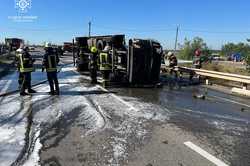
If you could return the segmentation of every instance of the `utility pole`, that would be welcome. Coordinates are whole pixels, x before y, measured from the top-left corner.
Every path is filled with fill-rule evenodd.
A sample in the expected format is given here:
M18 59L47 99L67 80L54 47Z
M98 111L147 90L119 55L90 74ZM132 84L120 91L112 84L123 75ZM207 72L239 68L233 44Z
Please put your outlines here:
M177 50L178 39L179 31L179 26L177 26L176 33L175 46L175 54Z
M91 24L92 26L91 20L88 24L89 34L89 38L91 35Z

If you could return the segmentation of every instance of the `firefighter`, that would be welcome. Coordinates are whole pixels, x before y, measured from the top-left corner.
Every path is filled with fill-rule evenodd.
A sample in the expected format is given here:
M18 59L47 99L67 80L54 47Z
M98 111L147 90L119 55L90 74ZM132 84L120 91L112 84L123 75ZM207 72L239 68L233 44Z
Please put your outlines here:
M98 51L96 47L91 47L90 63L90 72L91 80L91 84L97 84L97 73L98 65L97 63Z
M201 55L202 53L200 49L197 49L194 54L193 63L193 67L197 69L201 69L202 65ZM190 78L189 78L191 82L195 74L193 71L191 74L190 72ZM197 76L200 81L200 76L199 75Z
M103 84L104 88L107 84L109 80L109 76L111 72L112 68L112 65L110 63L110 55L109 53L110 49L108 49L106 50L101 53L100 52L99 58L100 66L100 70L102 74L104 80Z
M18 88L20 91L21 87L23 80L23 75L20 71L20 62L19 58L20 60L19 55L20 55L24 53L24 50L23 45L20 45L19 49L16 50L16 55L15 60L16 64L15 62L18 72L19 72L18 81L19 87Z
M16 55L17 67L19 72L19 76L18 83L19 83L20 95L23 96L28 95L29 92L30 93L36 93L36 91L31 88L31 72L35 71L34 70L33 64L35 61L35 59L34 61L29 53L29 48L27 47L24 48L24 47L22 44L19 49L16 51ZM25 90L28 89L28 93L27 92L26 94Z
M169 62L170 72L171 76L172 75L174 71L175 75L176 78L177 76L177 72L174 70L177 65L178 65L178 61L177 58L173 52L169 52L168 55Z
M45 49L46 52L43 58L43 64L42 73L45 69L47 73L47 77L49 82L50 90L49 94L54 95L59 95L60 90L59 89L59 85L57 75L57 67L60 60L58 54L55 53L52 47L48 44L46 44Z

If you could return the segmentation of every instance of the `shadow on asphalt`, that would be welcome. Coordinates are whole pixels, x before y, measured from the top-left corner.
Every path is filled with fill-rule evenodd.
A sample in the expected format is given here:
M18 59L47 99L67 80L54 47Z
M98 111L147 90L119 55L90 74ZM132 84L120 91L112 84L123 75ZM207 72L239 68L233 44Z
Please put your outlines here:
M114 94L118 92L107 92L99 90L95 90L93 91L60 91L60 96L83 96L94 95L109 94ZM33 96L40 96L42 95L47 96L50 94L47 92L38 92L32 95Z

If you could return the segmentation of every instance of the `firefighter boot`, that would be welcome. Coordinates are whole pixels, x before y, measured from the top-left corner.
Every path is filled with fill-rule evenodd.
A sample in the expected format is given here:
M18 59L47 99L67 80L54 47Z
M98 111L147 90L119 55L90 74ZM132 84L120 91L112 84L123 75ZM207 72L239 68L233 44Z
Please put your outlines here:
M28 89L28 93L34 94L32 93L38 93L36 91L32 89Z
M24 92L20 92L20 96L25 96L30 95L28 93Z

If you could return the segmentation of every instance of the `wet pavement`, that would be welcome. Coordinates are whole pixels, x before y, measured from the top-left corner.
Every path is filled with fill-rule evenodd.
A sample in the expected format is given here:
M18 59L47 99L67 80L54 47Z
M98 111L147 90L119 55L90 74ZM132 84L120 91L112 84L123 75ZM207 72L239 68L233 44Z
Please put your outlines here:
M226 94L224 93L197 86L189 87L165 87L162 89L112 89L112 91L118 92L119 95L122 95L127 97L138 98L142 101L147 103L151 103L171 111L171 115L168 123L173 124L184 130L189 132L197 138L201 144L209 147L215 151L215 156L224 159L233 165L240 165L244 166L250 164L250 157L246 157L250 155L250 123L250 103L248 98L243 98ZM205 100L193 98L194 94L201 94L206 97ZM132 102L134 101L129 99L128 101Z
M183 143L190 141L228 165L245 166L250 165L250 109L249 100L217 91L207 89L200 86L166 86L154 89L144 88L115 88L105 89L99 86L90 85L88 76L78 75L72 65L64 65L59 75L61 96L48 96L49 87L46 83L33 87L39 92L31 96L21 97L17 94L13 94L0 98L0 165L15 165L76 166L88 165L109 166L129 165L154 166L176 165L177 166L214 165L213 163L188 147ZM0 85L2 93L16 88L15 78L18 75L14 74L1 78ZM33 83L46 79L45 74L37 71L33 76ZM206 99L197 99L192 96L203 94ZM68 56L64 60L65 64L70 63L72 57ZM36 64L39 65L40 56Z

